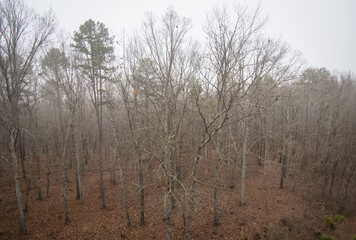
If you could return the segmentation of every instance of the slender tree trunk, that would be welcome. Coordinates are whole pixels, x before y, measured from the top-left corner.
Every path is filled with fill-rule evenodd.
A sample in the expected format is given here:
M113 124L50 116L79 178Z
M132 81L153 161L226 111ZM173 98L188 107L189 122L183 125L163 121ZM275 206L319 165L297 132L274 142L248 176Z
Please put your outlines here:
M14 179L16 196L18 209L19 215L20 231L21 235L26 233L26 227L22 203L22 199L21 194L19 177L18 170L17 157L15 148L18 134L19 130L15 128L11 130L10 139L10 148L12 160L12 167Z
M264 133L264 157L263 155L264 161L264 172L263 185L263 189L266 189L267 185L267 173L268 167L267 154L268 149L267 147L268 142L267 135L267 131L265 128Z
M200 143L198 146L197 151L194 158L193 167L191 177L192 175L192 181L190 189L189 199L188 216L188 239L191 240L192 238L192 232L193 216L195 208L195 189L197 181L197 175L199 163L200 157L201 159L201 154L202 148L204 148L210 141L214 135L220 131L227 119L227 115L225 115L223 120L221 121L219 126L216 128L214 130L211 134L209 134L207 139L201 138Z
M68 202L67 177L67 168L65 156L65 150L62 156L62 181L63 193L64 207L65 215L64 213L65 219L65 224L69 224L70 220L69 221L68 210Z
M100 175L99 179L100 189L100 194L102 202L102 209L106 209L105 194L104 178L103 173L103 123L102 125L103 117L103 111L102 113L103 107L103 95L102 88L103 80L101 77L101 71L100 69L99 74L100 74L98 82L99 86L96 86L97 92L93 92L97 97L95 102L94 103L96 111L97 122L98 134L98 141L99 163L99 167ZM93 76L95 75L94 73Z
M36 186L37 184L36 191L36 199L38 200L42 200L42 192L40 182L40 171L41 173L40 159L37 153L35 152L38 150L34 150L34 157L36 161Z
M46 178L47 182L46 187L46 196L47 198L50 197L50 161L49 148L49 144L46 144Z
M100 192L102 203L102 209L106 209L105 194L104 180L103 171L103 162L102 145L102 131L100 126L99 139L99 162L100 180Z
M209 150L208 143L205 147L205 152L204 152L206 164L206 168L205 172L208 173L209 173L210 169L210 165L209 154Z
M30 153L28 156L29 166L28 171L26 177L27 185L25 197L25 203L24 212L28 212L29 202L29 197L31 189L32 179L32 174L33 158L33 154Z
M262 117L263 118L261 115L261 123L260 136L259 147L259 151L258 166L262 166L262 161L264 158L266 145L265 147L265 142L264 125ZM262 114L261 112L260 114Z
M166 109L166 113L165 134L165 140L163 148L164 159L165 179L166 184L164 193L163 212L163 218L167 220L166 239L169 240L171 239L172 227L172 207L173 209L172 200L172 190L173 192L172 180L173 176L172 171L172 151L173 149L172 144L173 138L171 135L171 121L172 116L169 110L167 105Z
M284 152L288 151L286 146L283 150L282 157L282 161L281 159L282 163L281 169L280 182L280 189L283 189L284 187L284 180L286 176L286 172L287 158L287 154Z
M193 216L195 208L195 189L197 181L197 176L198 166L201 154L201 146L199 146L196 154L194 160L193 164L193 168L192 175L193 179L190 190L189 208L188 223L188 240L191 240L192 238Z
M142 227L145 223L144 217L145 207L144 189L143 171L142 164L142 156L138 149L139 154L138 159L138 167L139 181L139 185L140 191L139 189L140 195L140 204L141 208L140 215L140 224Z
M247 150L248 132L249 131L248 129L247 120L244 120L244 130L243 149L242 163L241 176L241 191L240 202L241 204L245 204L245 193L246 183L245 185L246 177L247 159Z
M78 129L78 121L76 113L74 117L75 118L75 122L73 125L74 140L76 167L76 199L80 201L81 205L83 203L82 192L81 177L81 173L80 169L81 169L80 150L80 143Z
M134 142L134 148L137 160L138 168L138 176L140 199L141 212L140 213L140 225L144 225L145 221L144 220L145 202L144 187L144 183L142 165L142 159L141 146L140 141L136 135L135 130L138 129L139 123L134 110L133 114L132 115L129 109L129 106L127 93L123 86L122 85L122 90L125 95L124 100L126 110L128 118L130 132ZM134 107L136 111L137 108L137 95L135 95L134 103Z
M115 185L117 184L116 179L116 163L115 156L113 156L113 153L112 155L110 149L109 152L107 155L109 155L110 172L110 183L114 184Z
M117 159L119 166L119 171L120 179L121 189L122 199L126 215L127 225L127 226L131 226L129 210L127 203L126 196L125 184L124 179L124 175L121 161L118 155L117 155ZM145 220L144 219L144 214L142 217L142 212L141 215L141 219ZM118 154L118 151L116 147L115 153ZM144 212L144 210L143 208L143 214Z
M165 182L166 184L164 193L163 212L163 218L167 220L166 239L169 240L171 239L172 227L172 216L173 204L172 200L173 182L173 166L172 162L173 148L174 137L172 134L172 122L173 118L172 114L174 111L170 108L173 106L166 106L165 112L166 116L165 124L164 129L164 138L165 142L163 144L164 163L165 177Z
M340 194L341 187L343 184L344 180L346 176L346 171L349 163L351 159L352 159L351 154L347 156L345 156L344 160L345 158L345 163L343 169L340 179L340 182L339 183L337 195L339 196Z
M109 114L110 114L109 118L111 122L112 126L112 130L114 139L114 146L115 160L117 161L119 169L119 173L121 190L122 200L126 215L127 226L130 226L131 224L130 220L130 216L126 198L125 180L122 163L119 154L119 144L118 133L114 119L113 112L113 108L109 103Z
M282 135L283 133L282 141L282 145L281 162L282 166L281 166L280 185L280 189L283 189L284 187L284 179L286 175L286 167L288 159L289 153L289 143L290 139L289 134L289 108L287 105L287 113L286 120L283 125L283 123L282 122L283 130Z
M140 214L140 224L142 227L145 223L144 217L145 207L144 185L143 167L142 165L143 159L141 151L141 144L140 140L136 139L135 140L136 144L135 145L135 149L137 154L138 160L138 170L140 194L141 216ZM139 128L139 120L135 112L134 117L135 124L137 129ZM134 98L135 109L138 109L138 106L137 95L135 95Z
M334 121L332 112L330 112L329 120L328 133L328 149L327 156L325 159L326 175L325 173L324 179L324 183L322 189L322 196L323 200L326 195L327 189L327 187L330 181L332 173L332 167L334 163L336 156L336 152L334 148L335 144L335 137L336 133L334 127ZM330 188L329 191L330 193Z
M73 107L71 110L65 135L64 142L62 157L62 179L63 195L65 216L65 222L66 226L70 222L68 214L68 200L67 177L67 164L66 155L68 140L70 133L70 131L72 127L72 123L74 115L75 107L75 103Z
M24 161L25 163L25 143L23 135L21 130L20 129L18 139L20 155L20 160L22 171L23 176L26 176L26 171ZM18 122L18 126L20 126L19 124Z
M147 159L149 159L148 163L148 167L149 173L151 180L154 176L153 166L152 159L152 155L151 136L151 123L149 112L150 112L149 105L149 98L148 94L145 94L145 101L146 119L146 126L145 124L146 129L145 133L146 137L146 151L150 154L147 154Z
M303 148L303 155L301 167L304 171L308 163L308 150L309 136L308 138L309 133L308 128L309 130L309 102L308 104L309 97L307 97L307 100L306 105L307 103L306 110L306 119L304 135Z
M173 209L172 202L172 188L173 190L172 181L172 174L171 153L171 149L170 144L172 143L167 143L168 146L166 146L165 153L166 183L164 197L163 211L164 219L167 219L166 239L169 240L171 239L172 225L172 218L171 220L172 214L172 207Z
M352 178L356 169L356 164L353 164L350 170L350 172L348 176L346 181L346 185L344 195L345 198L347 195L349 190L349 186Z
M182 177L181 164L182 157L183 141L183 131L181 127L180 134L178 144L176 158L176 162L175 166L176 170L176 174L178 181L181 181Z
M214 191L214 219L213 224L214 226L218 226L220 225L219 212L218 196L218 192L220 177L220 172L221 152L221 139L220 132L217 133L216 144L216 149L215 147L216 155L215 154L216 161L215 172Z
M292 192L295 192L296 187L298 178L299 176L299 171L301 170L301 166L300 168L298 168L296 175L294 179L292 188Z
M228 186L229 188L233 188L233 178L234 166L231 155L231 139L232 137L231 128L228 128L228 133L227 131L228 136L227 145L227 158L228 176Z
M330 185L329 194L332 198L333 197L334 183L336 170L337 170L338 161L338 157L336 157L332 163L331 171L330 176L331 174Z

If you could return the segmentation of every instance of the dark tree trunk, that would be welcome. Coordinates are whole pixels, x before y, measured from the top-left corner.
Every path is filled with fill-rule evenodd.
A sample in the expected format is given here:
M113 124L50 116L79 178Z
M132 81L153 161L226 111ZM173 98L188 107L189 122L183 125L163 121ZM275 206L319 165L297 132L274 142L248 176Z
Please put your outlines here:
M81 205L83 202L82 195L81 176L81 169L80 150L80 143L78 129L78 119L75 119L75 123L73 127L73 131L74 135L73 139L74 139L75 156L76 168L76 199L80 201Z
M46 178L47 182L46 187L46 197L50 197L50 159L49 150L49 146L47 143L46 148Z
M285 153L283 151L282 158L282 165L281 169L280 182L280 189L283 189L284 187L284 179L286 175L286 171L287 157Z

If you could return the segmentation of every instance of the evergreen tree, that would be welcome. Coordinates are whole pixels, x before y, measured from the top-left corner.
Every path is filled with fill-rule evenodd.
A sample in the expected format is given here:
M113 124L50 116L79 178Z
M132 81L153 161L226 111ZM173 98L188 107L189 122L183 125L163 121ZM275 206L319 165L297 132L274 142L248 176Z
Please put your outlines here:
M103 140L102 131L103 133L102 116L103 104L104 84L114 70L112 64L115 59L113 44L113 37L110 37L108 30L103 23L93 21L90 19L80 26L79 31L75 31L73 41L74 39L73 48L78 54L77 68L88 82L88 87L90 94L91 101L95 109L97 123L98 139L99 162L100 174L100 191L102 202L102 208L106 208L105 201L105 192L103 178L102 155L102 144Z

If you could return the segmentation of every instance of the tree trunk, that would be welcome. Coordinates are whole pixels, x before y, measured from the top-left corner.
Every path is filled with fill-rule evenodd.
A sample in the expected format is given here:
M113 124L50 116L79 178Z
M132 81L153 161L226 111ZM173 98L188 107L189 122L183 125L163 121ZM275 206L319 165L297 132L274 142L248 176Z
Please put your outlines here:
M38 200L42 200L42 192L40 182L40 171L41 173L40 159L37 153L35 152L38 150L34 150L34 154L33 152L34 157L36 160L36 186L37 184L36 191L36 199Z
M124 96L124 101L126 112L128 117L129 127L130 132L133 139L134 145L135 154L137 159L138 169L138 181L139 185L140 201L141 208L140 217L140 225L144 225L145 221L144 220L145 202L144 195L144 183L142 165L142 159L141 146L140 141L138 136L136 136L135 130L137 130L139 126L139 124L138 120L136 116L137 102L137 95L135 95L134 104L134 112L132 113L130 112L127 93L124 87L122 86L121 85Z
M282 163L281 171L280 180L280 189L283 189L284 187L284 179L286 175L286 169L287 159L287 155L285 153L286 150L283 150L282 157L282 161L281 159Z
M268 150L267 147L268 142L267 137L267 131L265 128L264 135L264 158L263 156L264 160L264 172L263 185L263 189L266 189L267 185L267 172L268 168L267 153Z
M350 170L350 172L348 176L346 181L346 185L344 195L345 199L347 195L349 190L349 186L354 173L356 169L356 164L353 164Z
M47 182L46 187L46 196L47 198L50 197L50 161L49 148L49 144L47 144L46 147L46 178Z
M116 164L115 155L113 158L113 153L112 155L110 149L109 151L109 155L108 153L109 157L110 171L110 183L114 184L115 185L117 184L116 179Z
M281 168L280 183L280 189L283 189L284 187L284 179L286 175L286 171L287 163L289 156L289 140L290 142L289 133L289 108L287 105L287 110L286 119L282 124L283 129L282 134L283 134L282 141L281 163L282 164Z
M142 227L145 223L144 217L145 207L144 190L143 170L142 167L142 156L140 152L139 151L138 162L138 166L139 180L140 204L141 208L140 217L140 224Z
M102 209L106 209L105 194L104 178L103 173L103 143L103 95L102 88L103 80L100 74L99 81L99 86L95 86L97 87L97 92L94 94L98 97L94 103L96 111L97 122L98 134L98 141L99 161L99 167L100 175L99 179L100 189L100 195L102 202ZM101 75L101 69L100 71L99 75L100 73Z
M121 189L122 199L126 215L127 225L128 226L132 225L131 224L130 220L130 216L126 198L125 181L122 164L121 160L119 156L119 143L117 133L117 132L112 116L111 118L113 129L114 142L115 150L115 156L118 163L120 180ZM141 217L142 219L142 215L141 213Z
M33 158L32 154L29 154L28 161L29 159L29 166L28 171L26 177L27 185L25 199L25 203L24 212L28 212L28 205L29 207L28 201L30 193L32 181L32 175L31 177L32 171L32 158Z
M102 132L100 129L99 138L99 162L100 180L100 194L102 202L102 209L106 209L105 196L104 178L103 173L103 162L102 145Z
M26 176L26 171L24 161L25 163L25 143L23 135L20 129L19 132L18 139L20 155L20 160L22 171L23 176ZM20 123L18 123L18 126L20 126Z
M309 134L309 102L308 83L306 86L306 95L307 93L306 100L306 107L305 128L304 133L303 150L303 156L301 165L301 169L304 171L308 163L308 152Z
M21 234L25 234L26 232L26 228L22 203L22 202L19 177L18 170L17 157L15 148L19 130L15 128L11 130L10 139L10 148L12 160L12 167L14 179L16 196L18 209L19 215L20 232Z
M229 188L233 188L234 187L233 178L234 166L231 155L231 140L232 136L231 129L229 126L228 133L227 150L227 158L228 176L228 186Z
M214 226L218 226L220 225L219 214L218 194L219 183L220 179L220 172L221 152L221 139L220 132L217 133L216 144L216 149L215 147L216 155L215 154L216 161L215 172L214 191L214 219L213 224Z
M166 240L170 240L171 238L172 226L171 214L172 216L172 195L171 197L173 187L172 184L172 164L171 160L172 152L172 145L171 141L172 141L170 134L166 137L167 141L165 144L164 149L164 164L166 176L165 179L166 183L164 195L163 210L163 218L167 220Z
M205 172L208 173L210 172L210 165L209 154L209 150L208 143L205 147L205 152L204 152L206 164L206 168Z
M188 217L188 240L191 240L192 238L192 232L193 216L195 208L195 189L197 181L197 176L198 166L201 154L201 146L199 146L196 154L194 159L193 166L193 170L192 175L193 179L190 190L189 208Z
M121 190L122 200L126 215L127 226L131 226L130 217L129 211L126 198L125 180L122 163L119 154L119 145L118 132L114 119L114 113L113 106L110 104L108 105L109 109L109 118L111 122L114 141L114 149L115 161L117 161L119 169L119 173Z
M167 220L166 240L171 240L172 224L172 210L173 206L172 201L172 194L173 188L172 184L173 174L172 162L173 140L174 137L171 135L172 127L171 129L172 121L172 112L170 106L166 106L166 119L164 132L165 136L165 140L163 148L164 159L165 181L166 186L165 187L163 207L163 218Z
M245 183L246 177L247 159L247 149L248 133L248 129L247 120L244 120L244 130L243 149L242 163L241 176L241 197L240 202L241 204L245 204L245 189L246 185Z
M78 119L76 119L76 115L73 117L75 118L75 122L73 126L74 140L76 167L76 199L80 201L81 205L83 202L82 195L81 176L81 169L80 150L80 143L78 129Z
M75 107L76 102L75 102L70 114L67 127L65 136L64 141L63 151L62 156L62 177L63 197L64 203L65 217L65 222L66 226L70 222L68 214L68 200L67 177L67 164L66 155L68 140L70 133L71 128L74 115Z

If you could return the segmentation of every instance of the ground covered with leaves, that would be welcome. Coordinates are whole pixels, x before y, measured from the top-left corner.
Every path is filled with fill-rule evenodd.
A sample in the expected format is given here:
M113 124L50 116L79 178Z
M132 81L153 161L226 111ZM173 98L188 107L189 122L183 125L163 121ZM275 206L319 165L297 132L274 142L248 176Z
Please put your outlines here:
M234 180L235 185L227 186L223 178L219 191L220 226L213 226L213 189L209 182L213 182L213 171L202 171L199 176L201 180L198 185L197 192L197 205L193 225L193 239L247 239L251 240L268 239L321 239L331 235L337 239L355 239L356 231L356 201L355 186L352 184L349 196L332 199L322 200L320 192L322 181L321 176L311 170L303 173L298 177L295 191L291 191L294 178L288 178L284 189L279 188L280 165L276 163L269 166L268 171L267 189L262 188L263 178L263 166L249 165L246 189L246 205L240 205L240 181L237 176ZM35 200L35 190L31 189L29 197L29 208L25 215L27 235L19 235L18 215L11 168L5 165L0 177L1 190L0 195L0 239L165 239L166 233L166 221L162 219L162 209L164 188L159 179L148 181L148 178L157 178L157 175L146 173L147 182L155 182L145 187L145 225L140 227L139 220L140 213L139 200L134 169L126 168L127 178L128 200L132 226L126 226L125 216L120 197L120 184L113 185L109 180L109 168L105 168L106 209L101 209L101 201L99 191L99 172L95 170L86 170L83 179L83 205L76 199L74 169L69 169L69 212L70 224L64 225L64 212L61 182L61 167L53 167L50 177L51 182L50 197L45 197L41 200ZM181 196L177 195L173 215L172 239L186 239L187 219L183 214ZM331 228L325 221L324 217L329 217L335 224L335 229ZM344 216L347 220L339 222L334 218L338 214ZM27 192L25 179L21 179L23 193ZM46 180L44 175L40 182L45 190ZM177 188L177 193L185 192ZM223 172L222 176L228 175Z

